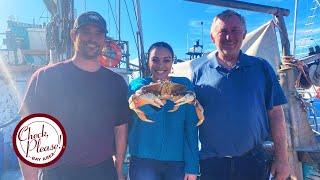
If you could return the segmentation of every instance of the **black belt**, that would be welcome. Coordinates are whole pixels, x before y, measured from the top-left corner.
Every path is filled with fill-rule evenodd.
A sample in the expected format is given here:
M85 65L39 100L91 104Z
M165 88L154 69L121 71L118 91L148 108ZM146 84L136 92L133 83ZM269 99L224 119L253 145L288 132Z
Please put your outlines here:
M227 158L231 159L235 158L239 158L241 157L254 155L260 152L264 152L265 151L262 145L258 145L256 146L250 150L246 152L239 156L230 156L226 155L228 156L224 156L221 158Z

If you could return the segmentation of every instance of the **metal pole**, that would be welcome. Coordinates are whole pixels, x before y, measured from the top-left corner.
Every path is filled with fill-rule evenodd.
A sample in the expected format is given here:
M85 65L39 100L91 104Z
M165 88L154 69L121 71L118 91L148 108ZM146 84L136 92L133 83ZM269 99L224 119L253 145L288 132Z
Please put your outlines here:
M187 42L186 40L187 51L185 52L189 52L189 42L188 44L189 40L189 37L188 32L186 36Z
M144 52L143 37L142 31L143 33L142 28L142 23L141 16L140 1L138 0L136 0L136 2L137 10L136 8L137 14L136 12L137 16L137 20L139 35L139 39L140 53L139 62L140 60L142 65L141 68L143 76L146 76L147 70L146 72L147 68Z
M202 43L201 44L203 48L203 46L204 44L203 43L203 21L201 21L202 33ZM201 54L203 49L202 47L201 49Z
M118 41L119 43L121 40L121 17L120 19L121 15L121 0L119 0L118 13L118 22L119 26L118 24L119 28Z
M292 51L292 55L295 56L296 52L296 33L297 21L298 7L297 9L298 5L298 0L295 0L295 6L294 17L294 21L293 36L293 40Z

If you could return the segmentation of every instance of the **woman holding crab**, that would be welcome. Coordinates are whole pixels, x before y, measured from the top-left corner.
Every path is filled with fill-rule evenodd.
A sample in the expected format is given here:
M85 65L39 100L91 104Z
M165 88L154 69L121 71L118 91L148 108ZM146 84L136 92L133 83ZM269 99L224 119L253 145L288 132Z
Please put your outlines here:
M201 105L197 103L193 91L192 83L186 78L182 77L169 77L172 67L174 54L170 45L164 42L158 42L151 45L148 51L148 67L152 77L142 78L138 78L132 81L129 86L130 99L129 97L130 108L136 112L133 117L133 121L131 124L129 136L129 150L131 157L129 172L130 180L195 180L199 172L198 145L198 130L197 123L199 118L201 123L203 118ZM196 112L196 106L199 112Z

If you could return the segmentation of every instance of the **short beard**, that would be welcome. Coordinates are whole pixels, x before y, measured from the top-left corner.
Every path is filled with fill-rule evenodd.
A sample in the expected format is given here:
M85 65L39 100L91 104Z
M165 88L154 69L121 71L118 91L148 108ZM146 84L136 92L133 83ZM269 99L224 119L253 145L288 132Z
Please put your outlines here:
M101 50L98 50L92 54L90 54L85 50L87 49L83 48L81 50L80 48L80 53L83 58L90 60L94 60L102 53Z
M81 56L88 60L94 60L98 58L96 57L98 57L100 53L98 51L97 53L90 55L87 53L80 53L83 55Z

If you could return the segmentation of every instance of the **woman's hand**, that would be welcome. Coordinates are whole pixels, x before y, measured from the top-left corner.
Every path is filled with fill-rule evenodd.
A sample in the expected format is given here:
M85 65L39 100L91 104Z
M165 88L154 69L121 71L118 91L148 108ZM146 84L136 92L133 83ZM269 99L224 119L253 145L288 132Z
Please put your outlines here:
M151 93L142 94L136 93L137 94L133 94L129 99L129 105L130 109L135 109L147 104L149 104L159 108L161 108L164 104L157 96Z

